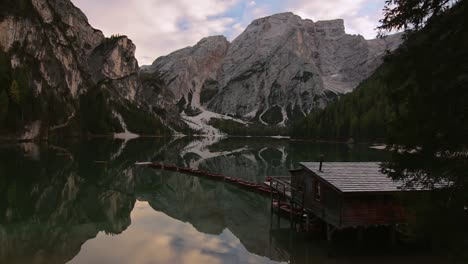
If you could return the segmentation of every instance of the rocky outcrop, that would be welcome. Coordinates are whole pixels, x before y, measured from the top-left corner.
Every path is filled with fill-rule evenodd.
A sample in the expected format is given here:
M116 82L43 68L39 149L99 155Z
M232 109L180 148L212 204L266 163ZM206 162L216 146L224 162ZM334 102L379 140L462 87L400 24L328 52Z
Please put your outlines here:
M138 71L138 63L135 57L136 46L127 37L123 36L104 40L99 46L94 49L89 60L89 64L92 70L92 78L95 83L99 83L103 81L111 81L120 97L132 102L137 101L136 94L139 86Z
M75 135L84 133L105 134L124 132L125 128L137 133L153 134L164 125L135 97L140 86L138 64L135 58L135 45L126 36L114 36L107 38L99 31L90 26L85 15L68 0L23 0L0 4L2 11L0 15L0 57L6 58L0 61L0 77L3 84L0 88L0 101L7 103L0 106L0 132L21 139L31 139L48 137L56 135ZM137 116L137 120L132 120L133 116Z
M144 70L145 73L156 74L163 80L172 96L171 98L178 105L181 110L196 110L203 106L202 104L208 102L218 91L217 81L219 77L221 66L229 47L229 43L224 36L214 36L201 39L195 46L182 49L163 57L158 58L152 65ZM159 101L151 98L147 98L152 105L156 106L160 105Z
M163 82L172 93L174 102L178 102L183 110L196 108L202 110L206 109L215 112L269 125L285 126L293 119L304 116L315 109L323 108L329 101L339 95L352 91L358 84L372 73L381 62L386 51L395 49L400 44L400 36L396 35L377 40L365 40L362 36L346 34L343 20L317 21L305 20L291 13L282 13L253 21L242 34L230 44L218 37L204 39L196 46L177 51L167 56L157 59L153 65L144 71L160 76ZM212 45L202 45L210 40Z

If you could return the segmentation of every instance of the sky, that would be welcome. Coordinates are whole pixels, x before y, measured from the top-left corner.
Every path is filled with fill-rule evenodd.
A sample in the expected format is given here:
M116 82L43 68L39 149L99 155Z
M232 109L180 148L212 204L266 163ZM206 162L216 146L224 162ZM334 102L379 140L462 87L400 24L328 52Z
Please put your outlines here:
M346 32L350 34L361 34L367 39L375 38L379 19L382 17L382 9L384 5L384 0L98 0L72 0L72 2L86 14L91 25L95 28L101 30L108 37L114 34L126 35L137 45L136 56L140 65L150 65L157 57L169 54L178 49L194 45L204 37L215 35L224 35L231 41L241 33L248 25L254 19L282 12L292 12L300 16L304 19L311 19L315 21L341 18L345 20Z

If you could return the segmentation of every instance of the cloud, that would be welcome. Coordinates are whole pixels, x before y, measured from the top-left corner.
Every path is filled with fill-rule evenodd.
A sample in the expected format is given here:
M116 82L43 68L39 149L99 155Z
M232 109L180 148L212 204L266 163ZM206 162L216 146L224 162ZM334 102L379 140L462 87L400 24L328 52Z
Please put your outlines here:
M344 16L353 16L357 14L363 4L367 0L335 0L331 1L303 0L297 0L293 1L289 1L288 4L292 11L299 15L309 16L309 17L317 19L326 19L341 18Z
M117 33L126 35L136 43L137 47L136 55L141 65L150 64L157 56L165 55L177 49L192 45L202 38L211 35L223 34L231 30L235 20L223 15L239 1L237 0L199 0L195 2L190 0L130 0L126 1L122 0L113 1L109 0L73 0L74 4L80 8L87 15L91 25L103 31L106 36Z
M245 26L240 23L237 23L232 26L232 30L231 35L233 36L237 36L241 34L245 29Z
M156 211L146 202L137 201L131 214L132 224L121 234L117 236L107 235L102 231L93 239L86 241L82 246L79 253L68 263L188 263L203 263L210 264L233 263L268 263L267 258L249 252L237 237L227 228L218 235L211 235L200 232L191 224L172 218L161 212Z
M352 19L347 20L345 23L347 25L345 25L347 33L354 34L358 34L362 35L367 39L371 39L376 37L377 32L375 29L378 25L378 18L370 16L364 16L362 17L356 17Z
M236 23L232 26L231 31L227 33L228 40L232 40L234 39L245 30L246 27L255 19L271 15L276 13L283 12L281 4L280 4L282 0L259 0L255 1L245 1L242 7L242 13L237 16Z
M169 0L72 0L87 16L92 26L103 31L106 36L117 33L127 35L137 46L136 54L140 65L151 64L157 57L162 56L181 48L194 45L203 37L223 34L230 40L238 36L248 25L254 19L280 12L292 11L302 17L314 20L321 20L341 18L345 19L347 33L360 34L368 38L375 37L374 29L377 25L384 0L254 0Z

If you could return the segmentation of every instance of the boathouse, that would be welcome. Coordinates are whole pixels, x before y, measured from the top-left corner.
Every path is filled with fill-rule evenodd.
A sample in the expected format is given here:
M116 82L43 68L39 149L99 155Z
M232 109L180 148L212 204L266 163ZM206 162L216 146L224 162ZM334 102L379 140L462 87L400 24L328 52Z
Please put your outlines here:
M381 225L393 225L405 222L406 218L403 208L398 202L396 194L403 191L402 185L393 181L386 175L381 172L379 163L375 162L329 162L321 164L320 162L302 162L300 169L291 171L291 186L295 189L302 191L303 199L303 207L305 211L312 214L337 229L342 229L350 227L361 227Z

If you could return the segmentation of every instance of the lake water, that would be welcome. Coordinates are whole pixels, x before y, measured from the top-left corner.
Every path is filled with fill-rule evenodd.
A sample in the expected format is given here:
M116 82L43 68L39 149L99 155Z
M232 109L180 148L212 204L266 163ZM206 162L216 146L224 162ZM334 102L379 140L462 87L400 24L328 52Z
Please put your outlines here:
M386 151L371 149L367 145L322 144L281 139L247 138L207 139L181 138L177 139L139 139L128 141L99 139L81 142L41 145L31 143L18 145L0 145L0 263L246 263L388 263L441 263L423 254L384 253L383 257L372 252L365 254L354 254L352 249L338 254L322 239L291 231L286 219L278 226L275 218L270 218L270 197L248 192L231 185L173 172L159 171L134 164L143 161L162 162L206 170L262 183L266 176L284 176L301 161L315 161L323 152L326 161L380 161L388 158Z

